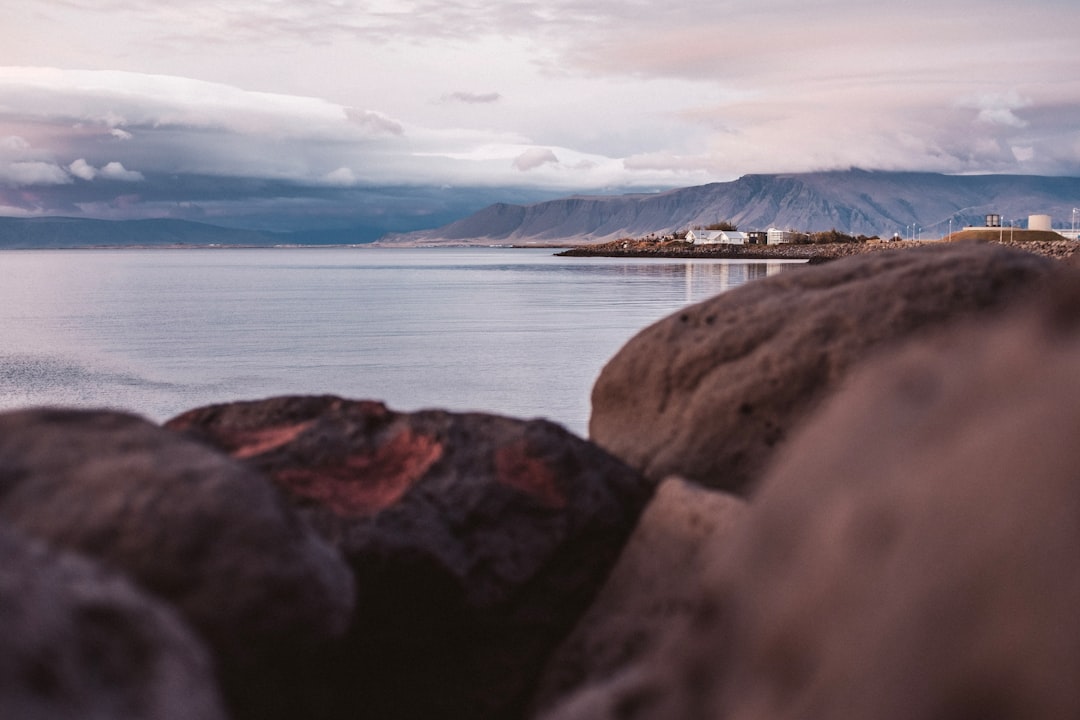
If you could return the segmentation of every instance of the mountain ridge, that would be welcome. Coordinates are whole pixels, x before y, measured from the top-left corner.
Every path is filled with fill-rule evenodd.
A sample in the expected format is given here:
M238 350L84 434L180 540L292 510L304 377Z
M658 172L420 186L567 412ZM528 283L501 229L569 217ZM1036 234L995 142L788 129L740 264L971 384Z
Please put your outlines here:
M927 233L934 237L947 233L949 218L955 231L965 225L983 225L986 214L994 213L1023 225L1031 214L1050 214L1059 227L1067 227L1072 208L1080 204L1080 178L1018 175L972 175L958 176L930 173L851 170L795 174L753 174L733 181L681 188L652 194L605 195L579 195L527 205L497 203L464 218L435 229L388 235L378 240L379 245L585 243L674 232L681 229L723 221L732 222L745 230L764 230L771 227L813 232L835 229L846 233L885 236Z

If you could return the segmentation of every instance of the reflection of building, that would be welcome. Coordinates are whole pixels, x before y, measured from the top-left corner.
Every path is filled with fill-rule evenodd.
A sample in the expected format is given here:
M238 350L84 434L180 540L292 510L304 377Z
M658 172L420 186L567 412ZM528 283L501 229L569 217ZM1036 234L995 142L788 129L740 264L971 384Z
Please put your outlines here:
M685 280L685 304L701 301L720 293L754 280L761 279L801 267L803 263L799 261L735 261L693 260L681 265L653 265L652 268L663 267L668 270L682 273Z

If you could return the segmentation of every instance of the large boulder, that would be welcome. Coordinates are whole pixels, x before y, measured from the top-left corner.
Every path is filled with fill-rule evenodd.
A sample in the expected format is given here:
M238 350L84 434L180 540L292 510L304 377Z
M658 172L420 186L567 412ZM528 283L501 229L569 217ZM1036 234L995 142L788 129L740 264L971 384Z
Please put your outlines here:
M264 682L271 667L286 672L306 650L344 634L353 608L353 580L339 553L301 520L266 479L229 457L131 415L116 412L39 409L0 414L0 519L54 546L80 552L130 576L143 589L174 604L218 653L223 689L237 715L255 717L282 705L274 693L284 685Z
M673 476L661 482L602 589L575 628L548 661L534 698L532 714L541 715L560 705L589 704L589 716L617 718L616 709L624 695L622 688L656 682L650 662L674 630L692 619L707 593L702 581L716 557L737 530L746 511L745 501L735 496L707 489Z
M866 366L799 432L767 475L726 560L714 569L712 598L683 635L655 660L674 680L622 718L721 718L942 720L975 718L1074 718L1080 713L1080 562L1076 550L1080 543L1080 274L1037 309L1015 314L992 327L961 327Z
M594 441L656 481L670 474L737 493L747 493L778 446L827 394L834 390L857 363L886 345L966 315L996 310L1058 268L1055 261L999 246L949 243L944 246L866 254L755 281L688 308L640 332L606 365L593 389L590 435Z
M350 641L328 667L321 668L327 717L353 717L360 707L365 716L383 718L517 718L545 657L572 625L602 582L652 491L650 483L610 455L552 423L437 411L397 414L380 403L325 396L280 398L202 408L173 419L167 425L223 449L269 476L315 528L339 547L356 574L357 608Z
M9 528L0 526L0 677L0 717L13 719L94 720L225 720L209 654L201 642L170 608L142 594L121 576L107 573L86 559L48 549L44 544L20 536Z

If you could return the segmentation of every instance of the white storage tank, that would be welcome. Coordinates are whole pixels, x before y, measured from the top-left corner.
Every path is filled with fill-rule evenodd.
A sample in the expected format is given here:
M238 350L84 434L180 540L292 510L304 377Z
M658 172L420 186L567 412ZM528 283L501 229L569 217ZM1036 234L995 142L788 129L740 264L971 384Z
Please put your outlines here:
M1029 230L1052 231L1052 219L1050 215L1040 214L1036 215L1029 215L1028 228Z

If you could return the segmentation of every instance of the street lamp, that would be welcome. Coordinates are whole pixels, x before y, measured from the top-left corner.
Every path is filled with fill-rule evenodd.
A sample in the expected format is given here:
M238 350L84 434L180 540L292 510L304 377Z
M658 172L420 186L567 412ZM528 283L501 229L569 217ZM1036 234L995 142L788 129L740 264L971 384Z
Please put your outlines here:
M953 219L950 217L948 221L949 222L948 239L951 240Z
M1076 227L1077 219L1077 215L1080 214L1080 209L1076 208L1072 208L1072 230L1074 235L1074 239L1078 239L1076 237L1077 225Z

